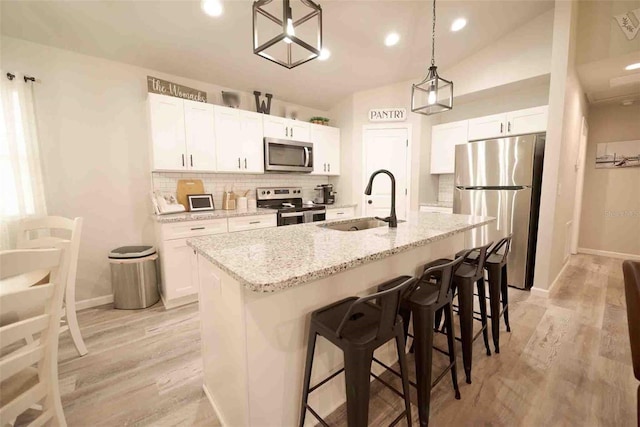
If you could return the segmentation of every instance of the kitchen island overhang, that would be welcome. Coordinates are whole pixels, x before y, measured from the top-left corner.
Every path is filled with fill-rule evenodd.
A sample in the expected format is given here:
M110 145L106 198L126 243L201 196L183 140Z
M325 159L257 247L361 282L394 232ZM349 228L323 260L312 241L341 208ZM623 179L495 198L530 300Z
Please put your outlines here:
M433 259L452 256L455 252L466 247L472 233L489 236L493 218L433 213L410 213L406 222L400 223L397 229L383 227L351 232L333 230L316 223L197 238L187 241L196 254L194 274L198 274L205 391L224 426L292 426L298 423L300 398L309 314L314 310L348 296L370 294L377 285L397 276L418 274L420 266ZM310 395L309 404L325 417L345 401L344 378L342 373ZM313 384L343 366L342 353L321 338L317 344L312 379ZM397 356L393 344L376 351L376 357L388 363L394 363Z

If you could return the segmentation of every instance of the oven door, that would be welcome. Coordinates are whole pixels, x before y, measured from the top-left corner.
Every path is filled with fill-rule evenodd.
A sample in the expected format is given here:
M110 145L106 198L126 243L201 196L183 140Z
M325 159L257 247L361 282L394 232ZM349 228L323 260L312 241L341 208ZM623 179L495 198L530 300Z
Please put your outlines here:
M305 216L305 212L288 212L284 213L278 213L278 219L277 226L284 226L291 225L300 224L304 223Z
M304 217L304 222L306 223L310 222L325 221L326 219L326 210L322 209L323 210L318 210L306 211Z
M272 172L313 172L313 143L292 141L272 138L264 138L265 171Z

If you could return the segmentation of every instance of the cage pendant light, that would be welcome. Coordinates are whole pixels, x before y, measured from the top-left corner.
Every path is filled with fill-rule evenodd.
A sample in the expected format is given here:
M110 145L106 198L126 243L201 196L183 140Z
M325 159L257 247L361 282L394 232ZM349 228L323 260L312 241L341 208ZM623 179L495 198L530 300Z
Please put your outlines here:
M258 0L253 3L253 45L254 53L286 68L290 69L316 58L320 55L322 47L322 8L311 0L298 0L300 7L296 9L304 12L304 16L294 20L290 0L282 0L282 18L275 15L265 7L275 0ZM305 41L299 36L300 32L295 29L310 21L308 25L314 25L312 20L316 20L316 28L313 40ZM274 25L281 26L281 32L264 42L260 43L261 32L267 33L266 25ZM303 49L294 50L295 45Z
M439 76L435 64L435 39L436 17L436 1L433 0L432 50L431 65L429 68L427 76L419 83L412 85L411 102L411 112L427 115L430 115L453 109L453 82L444 79Z

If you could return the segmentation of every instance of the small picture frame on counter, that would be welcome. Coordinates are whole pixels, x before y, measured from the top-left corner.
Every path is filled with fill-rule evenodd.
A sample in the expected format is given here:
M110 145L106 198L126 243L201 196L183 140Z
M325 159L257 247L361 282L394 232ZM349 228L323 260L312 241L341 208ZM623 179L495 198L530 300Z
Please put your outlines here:
M215 210L213 198L212 194L191 194L187 195L189 208L189 211L193 212L204 211L210 211Z

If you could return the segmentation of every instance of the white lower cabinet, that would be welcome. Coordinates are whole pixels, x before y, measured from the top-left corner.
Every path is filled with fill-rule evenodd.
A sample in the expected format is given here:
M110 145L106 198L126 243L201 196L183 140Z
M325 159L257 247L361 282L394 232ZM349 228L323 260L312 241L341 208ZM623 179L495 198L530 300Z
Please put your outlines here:
M432 206L420 206L419 210L420 212L441 213L445 213L452 214L453 212L453 208L448 207Z
M275 214L271 215L267 215L245 216L229 218L228 223L228 231L233 232L272 227L277 226L277 218Z
M343 219L351 218L355 216L355 207L347 207L345 208L327 208L326 213L326 220L330 220Z
M161 251L162 267L162 292L165 303L167 305L174 300L197 294L198 290L197 270L193 266L194 250L186 244L187 238L168 240L163 242Z

